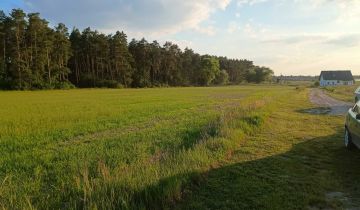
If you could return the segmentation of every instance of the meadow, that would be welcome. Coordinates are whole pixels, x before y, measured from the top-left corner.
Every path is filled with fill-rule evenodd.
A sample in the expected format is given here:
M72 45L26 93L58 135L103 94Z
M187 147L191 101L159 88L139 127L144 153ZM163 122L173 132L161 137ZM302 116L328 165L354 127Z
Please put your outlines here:
M360 85L359 81L358 83L357 81L354 85L346 86L329 87L325 87L323 88L327 93L328 94L333 97L340 100L349 102L354 103L355 99L354 94L355 91Z
M250 85L223 87L143 89L93 89L46 91L0 92L0 208L5 209L289 209L320 209L327 208L340 209L358 205L360 176L360 152L345 150L342 144L344 116L333 116L304 114L301 110L314 107L308 100L308 89L289 86Z

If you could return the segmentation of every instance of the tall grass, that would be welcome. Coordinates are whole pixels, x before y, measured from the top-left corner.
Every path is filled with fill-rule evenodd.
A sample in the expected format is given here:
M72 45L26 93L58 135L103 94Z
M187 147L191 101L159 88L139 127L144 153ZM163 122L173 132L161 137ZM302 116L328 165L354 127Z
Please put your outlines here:
M326 91L326 93L335 98L343 101L352 102L352 104L355 100L355 93L354 95L355 90L359 87L359 83L356 83L356 84L348 86L341 86L325 87L321 88Z
M200 173L210 167L218 161L226 158L227 154L244 135L254 132L261 127L264 116L253 113L253 108L245 109L238 109L228 112L222 114L210 122L199 131L198 138L192 140L193 145L188 148L185 147L174 153L168 153L154 154L158 157L151 158L150 160L134 164L124 168L111 170L104 164L100 162L98 165L98 173L95 179L90 178L86 168L81 175L76 178L77 182L77 194L82 197L75 200L70 206L79 206L87 208L112 209L161 209L180 199L184 184L191 182L195 182L199 179ZM160 181L167 177L173 177L164 181Z
M69 209L157 209L169 206L181 198L185 184L199 181L201 173L225 160L246 135L251 135L258 130L271 112L277 98L292 92L289 88L272 87L264 91L258 87L226 87L222 88L180 88L145 90L82 90L38 92L4 92L0 95L8 99L1 107L2 117L0 144L1 156L0 207L7 209Z

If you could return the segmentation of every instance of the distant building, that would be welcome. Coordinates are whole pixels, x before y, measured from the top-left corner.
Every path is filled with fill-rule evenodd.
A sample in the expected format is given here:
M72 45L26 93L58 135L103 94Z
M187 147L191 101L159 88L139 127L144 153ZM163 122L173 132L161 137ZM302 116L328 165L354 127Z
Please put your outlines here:
M354 83L354 79L352 74L350 70L342 70L338 71L322 71L319 78L320 84L320 86L329 86L348 85L353 85Z

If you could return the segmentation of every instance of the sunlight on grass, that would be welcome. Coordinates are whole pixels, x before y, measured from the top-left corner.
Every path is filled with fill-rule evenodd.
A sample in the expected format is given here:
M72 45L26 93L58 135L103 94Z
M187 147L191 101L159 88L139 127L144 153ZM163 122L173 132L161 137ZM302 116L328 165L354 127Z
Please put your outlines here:
M341 145L342 117L304 114L300 110L313 107L307 100L308 89L285 86L241 86L216 88L181 88L126 90L91 89L87 90L24 92L0 92L0 97L5 100L0 105L0 127L1 173L0 206L4 208L29 208L48 209L71 208L126 209L201 208L266 208L275 207L288 209L314 207L340 208L344 203L326 200L326 193L341 189L344 193L352 189L343 187L349 180L335 179L341 172L334 154L340 154L339 159L347 158ZM272 206L266 206L270 201Z
M355 85L347 86L326 87L322 88L326 91L326 93L335 98L339 100L345 101L349 102L354 103L355 99L355 95L354 93L356 89L360 86L360 83L356 83Z
M89 208L96 206L100 208L131 208L151 205L153 198L158 200L152 205L159 205L179 193L176 187L168 189L166 194L157 193L148 195L140 193L144 187L156 183L159 179L177 174L206 170L210 165L225 157L227 153L240 140L242 135L251 134L264 120L259 114L270 103L283 92L291 91L286 88L274 87L265 93L261 91L264 87L225 87L223 88L182 88L130 90L85 90L22 92L0 92L1 97L5 100L0 106L1 117L0 122L1 177L3 181L1 202L4 207L26 208L30 204L38 208L56 208L81 206ZM51 196L51 200L46 202L47 196ZM179 184L184 182L178 179Z

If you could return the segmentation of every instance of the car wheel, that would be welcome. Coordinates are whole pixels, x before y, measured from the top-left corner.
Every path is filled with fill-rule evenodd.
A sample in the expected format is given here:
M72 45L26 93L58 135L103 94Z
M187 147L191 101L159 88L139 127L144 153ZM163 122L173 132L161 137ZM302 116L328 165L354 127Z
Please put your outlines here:
M353 149L355 146L352 141L350 132L349 132L347 128L345 128L344 141L345 147L348 149Z

